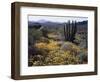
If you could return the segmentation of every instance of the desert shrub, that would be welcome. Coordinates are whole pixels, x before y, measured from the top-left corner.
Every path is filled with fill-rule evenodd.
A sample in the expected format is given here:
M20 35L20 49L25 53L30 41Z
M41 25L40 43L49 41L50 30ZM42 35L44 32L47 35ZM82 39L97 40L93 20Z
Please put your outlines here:
M36 28L28 29L28 35L30 38L29 40L31 40L31 38L35 40L40 40L41 37L42 37L42 31L39 31L39 30L35 29ZM31 36L31 37L30 36Z
M36 43L35 43L34 47L38 50L38 54L37 54L30 58L29 63L30 65L35 66L50 65L60 65L75 64L79 64L80 62L80 58L79 60L80 56L78 56L79 51L80 53L80 48L76 45L72 43L68 42L61 43L64 45L60 45L60 47L58 42L53 40L49 40L49 43L42 42Z
M33 66L38 65L36 66L40 65L44 65L44 60L45 56L39 55L34 55L36 56L31 56L33 57L29 58L28 62L29 60L28 64L29 62L29 66Z
M59 49L58 43L56 41L50 40L49 43L42 42L38 43L35 44L36 48L41 49L48 50L48 51L52 50L56 50Z
M79 58L77 56L73 56L69 54L71 53L63 51L59 50L61 51L57 50L55 51L54 49L52 52L51 50L45 58L41 57L39 58L38 56L34 57L33 58L29 60L29 66L37 66L50 65L61 65L74 64L78 64L79 62Z
M88 61L88 56L87 58L88 55L86 50L84 51L83 49L79 54L80 61L81 65L83 63L87 63Z
M75 37L74 43L78 44L81 48L87 48L87 33L79 34L77 33Z
M66 52L61 50L52 50L54 51L50 51L48 56L47 56L45 60L46 64L53 65L60 65L71 64L75 64L79 63L79 58L76 56L70 55L69 51Z
M41 37L40 42L47 43L49 43L49 39L44 37Z
M33 61L28 60L28 66L33 66Z
M77 33L76 32L74 43L79 44L80 44L80 43L82 39L81 40L81 35Z
M80 47L76 45L73 43L69 42L65 42L61 47L61 49L65 51L69 51L71 55L73 55L77 56L80 51L81 51Z

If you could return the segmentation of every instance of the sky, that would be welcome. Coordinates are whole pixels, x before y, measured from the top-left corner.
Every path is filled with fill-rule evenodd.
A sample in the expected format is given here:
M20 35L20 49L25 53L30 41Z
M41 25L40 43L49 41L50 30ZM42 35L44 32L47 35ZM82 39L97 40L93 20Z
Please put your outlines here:
M89 19L86 17L79 17L65 16L45 16L33 15L29 15L28 17L28 21L33 21L38 22L39 21L43 22L46 21L59 22L61 23L66 22L69 20L73 20L74 22L74 20L78 22L81 21L79 22L84 21Z

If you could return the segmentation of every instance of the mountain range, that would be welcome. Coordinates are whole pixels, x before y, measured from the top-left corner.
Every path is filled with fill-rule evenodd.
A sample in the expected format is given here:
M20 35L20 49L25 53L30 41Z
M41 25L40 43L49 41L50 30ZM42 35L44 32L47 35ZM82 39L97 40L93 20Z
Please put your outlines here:
M60 23L62 22L55 22L44 20L41 20L37 21L28 21L28 27L30 28L37 27L35 26L39 27L43 26L44 27L51 28L55 28L64 27L64 24L67 22ZM78 29L83 30L87 30L88 22L88 20L84 21L77 22L77 25Z

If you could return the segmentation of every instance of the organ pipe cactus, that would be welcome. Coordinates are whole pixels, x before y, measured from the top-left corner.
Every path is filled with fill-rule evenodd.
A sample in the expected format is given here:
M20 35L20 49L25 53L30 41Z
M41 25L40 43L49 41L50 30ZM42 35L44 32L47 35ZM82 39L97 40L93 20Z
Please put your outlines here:
M72 24L69 20L68 22L64 24L64 31L65 41L69 41L73 42L75 38L75 35L77 31L77 25L76 21L72 21Z

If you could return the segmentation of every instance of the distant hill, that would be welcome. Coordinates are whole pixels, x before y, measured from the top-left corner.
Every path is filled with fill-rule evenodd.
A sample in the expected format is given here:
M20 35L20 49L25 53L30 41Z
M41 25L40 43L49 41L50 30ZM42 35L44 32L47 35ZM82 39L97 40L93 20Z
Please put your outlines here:
M53 22L49 21L44 21L46 22L42 21L41 22L39 21L40 22L29 21L28 24L29 28L33 26L33 27L37 25L37 26L40 25L46 27L54 28L55 27L61 27L65 25L63 25L64 23Z
M52 29L53 28L54 29L55 28L64 27L64 25L65 21L64 23L56 22L49 21L43 20L39 20L38 22L34 21L28 21L28 27L31 28L37 28L37 29L41 27L41 26ZM88 27L87 29L88 25L88 21L86 20L87 21L77 22L78 31L81 31L79 30L83 31L87 31Z

